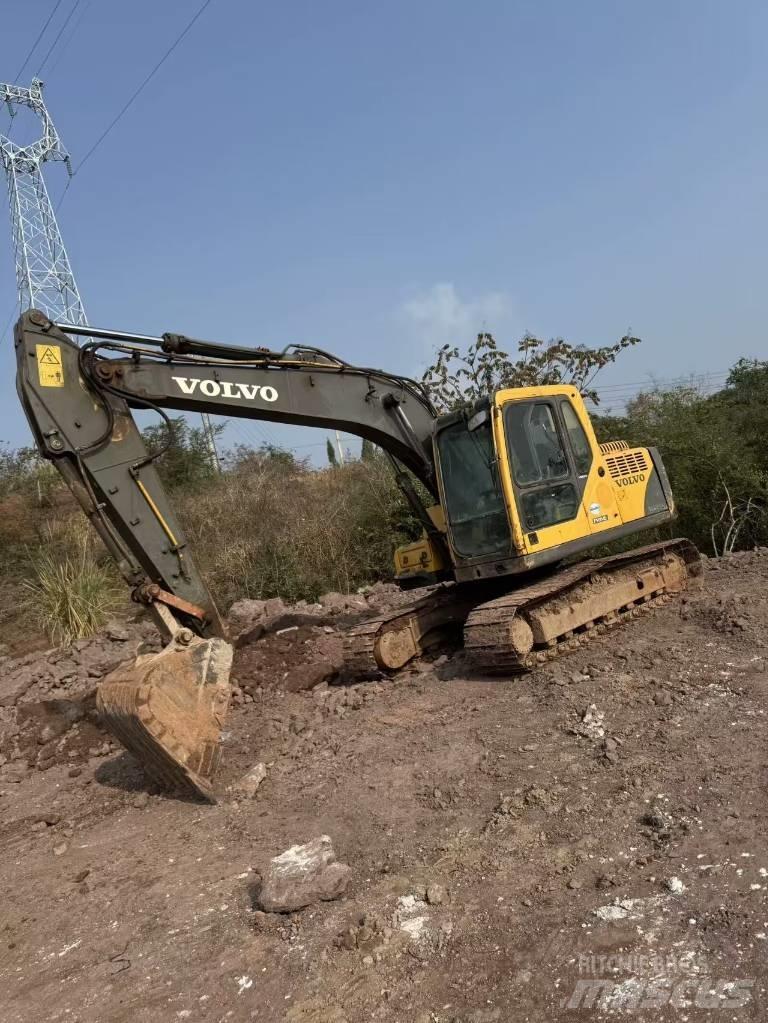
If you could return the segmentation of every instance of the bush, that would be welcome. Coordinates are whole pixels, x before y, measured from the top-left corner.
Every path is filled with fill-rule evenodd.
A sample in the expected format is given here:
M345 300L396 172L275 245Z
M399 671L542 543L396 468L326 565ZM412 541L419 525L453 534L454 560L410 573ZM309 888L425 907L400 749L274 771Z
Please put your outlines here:
M75 640L88 637L96 633L125 599L118 588L112 567L99 562L95 549L95 539L86 520L77 515L58 529L50 528L49 542L31 552L29 562L32 578L22 581L29 594L28 608L32 617L53 643L66 646Z
M704 395L693 386L640 394L629 406L625 417L596 419L596 429L600 440L625 439L631 444L658 446L665 462L679 514L674 533L689 537L700 549L716 555L736 549L768 544L768 461L764 440L768 426L768 363L740 361L731 371L725 388L712 395Z

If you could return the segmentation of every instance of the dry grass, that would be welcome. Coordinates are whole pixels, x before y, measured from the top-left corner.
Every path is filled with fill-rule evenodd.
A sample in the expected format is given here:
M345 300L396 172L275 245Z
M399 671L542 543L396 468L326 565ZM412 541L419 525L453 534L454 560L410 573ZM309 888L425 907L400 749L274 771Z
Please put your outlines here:
M280 596L287 600L312 599L329 590L350 591L393 574L393 547L418 535L387 463L381 458L317 471L300 462L253 453L242 457L231 471L169 494L184 526L191 554L220 606L225 609L238 598ZM0 518L0 577L23 582L29 595L28 608L40 628L56 643L64 643L94 632L128 597L99 542L62 483L43 504L34 489L16 495L4 505L9 514Z
M78 639L89 637L98 631L124 600L117 586L113 570L97 560L94 538L86 521L78 516L57 527L48 529L48 541L30 554L31 577L22 582L29 595L28 605L31 616L54 644L67 645Z
M200 492L176 499L192 552L222 607L241 597L267 597L279 595L288 600L311 599L331 590L349 592L376 579L392 577L394 545L410 537L403 501L387 464L355 462L338 468L312 472L299 464L293 468L264 459L251 462L241 470L223 475Z

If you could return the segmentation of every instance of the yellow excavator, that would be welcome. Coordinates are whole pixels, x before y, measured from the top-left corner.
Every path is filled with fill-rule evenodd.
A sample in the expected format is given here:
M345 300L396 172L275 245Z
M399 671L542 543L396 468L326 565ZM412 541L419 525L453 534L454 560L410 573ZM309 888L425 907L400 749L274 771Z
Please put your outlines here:
M397 579L403 588L430 585L426 596L351 628L345 638L347 671L395 671L449 634L460 634L477 670L508 675L532 669L680 592L701 574L700 554L687 539L673 539L609 557L584 558L588 551L674 519L674 500L660 455L654 448L631 448L621 440L599 445L580 393L570 385L502 389L466 409L438 416L423 385L403 376L351 364L319 348L293 345L280 351L209 342L171 333L155 336L54 322L32 309L16 323L17 389L40 453L56 466L117 564L136 601L148 607L168 642L161 652L122 666L100 684L97 702L106 725L156 779L215 801L213 781L220 754L220 735L229 702L232 653L224 625L195 563L154 466L164 451L148 452L132 415L132 409L154 409L169 424L168 409L338 429L365 437L387 453L404 495L423 526L422 539L395 552Z

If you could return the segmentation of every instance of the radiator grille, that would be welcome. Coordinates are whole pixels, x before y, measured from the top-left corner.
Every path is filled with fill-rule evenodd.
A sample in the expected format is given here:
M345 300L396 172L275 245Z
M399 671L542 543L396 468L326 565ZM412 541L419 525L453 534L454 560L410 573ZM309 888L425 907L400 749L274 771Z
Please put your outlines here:
M640 451L628 451L619 454L608 456L605 460L612 478L618 478L642 472L648 471L648 464L644 452Z
M628 450L629 446L627 442L622 440L616 440L603 443L600 444L600 449L603 454L607 454L620 451Z

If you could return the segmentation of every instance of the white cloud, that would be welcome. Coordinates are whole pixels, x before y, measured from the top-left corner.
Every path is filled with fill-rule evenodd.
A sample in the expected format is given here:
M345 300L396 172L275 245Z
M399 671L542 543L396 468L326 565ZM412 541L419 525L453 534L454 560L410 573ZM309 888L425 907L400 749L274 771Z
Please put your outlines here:
M509 334L515 332L515 304L509 294L498 291L490 292L465 300L461 298L453 284L447 282L436 284L403 304L402 312L419 338L431 347L448 343L469 343L478 332L485 331L506 335L504 340L508 340Z

